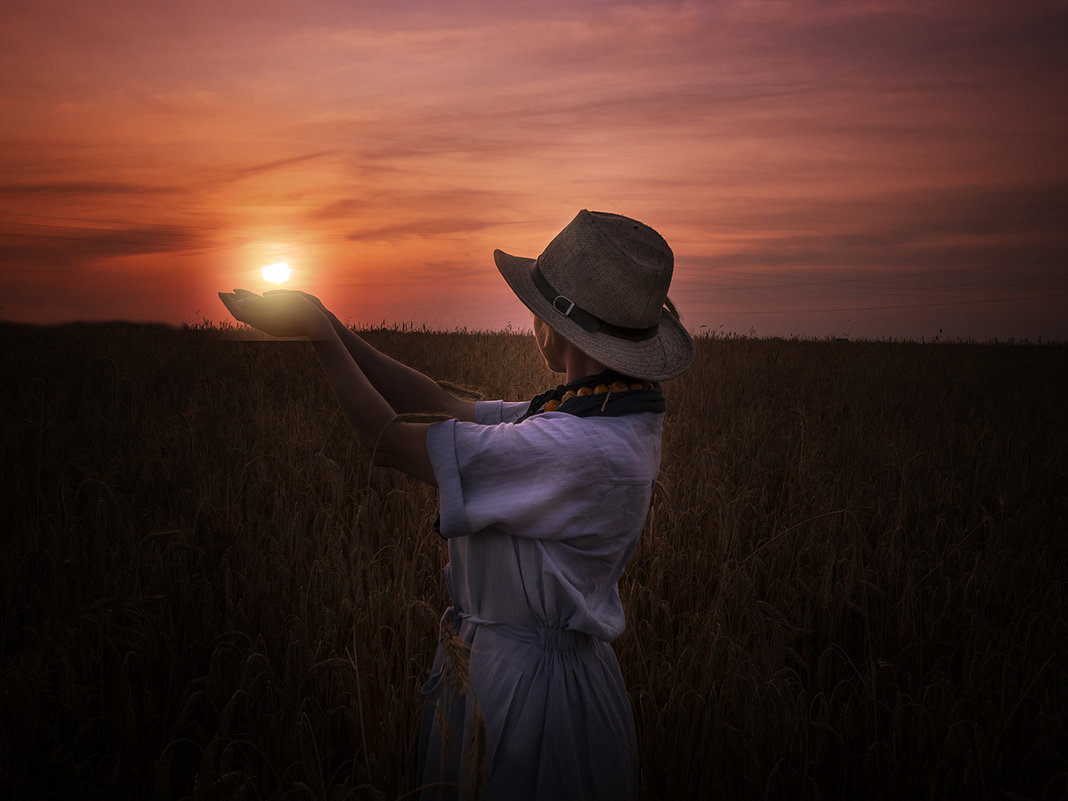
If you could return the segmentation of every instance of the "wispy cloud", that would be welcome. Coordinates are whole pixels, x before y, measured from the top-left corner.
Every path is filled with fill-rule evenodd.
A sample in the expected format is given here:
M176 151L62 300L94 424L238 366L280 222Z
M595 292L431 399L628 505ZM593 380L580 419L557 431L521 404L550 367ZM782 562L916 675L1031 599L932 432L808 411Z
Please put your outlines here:
M31 270L38 264L65 265L73 269L81 264L114 257L149 254L179 253L202 249L208 246L208 240L198 233L166 226L111 227L105 228L88 224L68 223L42 223L8 216L0 219L0 262L7 271L19 266Z
M52 182L0 184L0 198L12 200L16 202L40 198L59 199L74 199L89 205L95 198L118 196L167 194L173 192L175 188L144 184L98 181L56 181Z
M233 172L234 176L242 178L276 171L298 165L302 165L338 154L338 150L327 150L312 153L275 159L266 162L242 165L234 168Z

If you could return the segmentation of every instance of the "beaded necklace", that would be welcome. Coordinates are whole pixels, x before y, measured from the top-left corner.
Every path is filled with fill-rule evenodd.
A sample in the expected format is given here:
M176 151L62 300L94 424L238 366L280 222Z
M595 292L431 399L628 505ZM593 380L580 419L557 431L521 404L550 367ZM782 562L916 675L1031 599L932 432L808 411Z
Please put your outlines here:
M599 374L582 378L536 396L530 403L526 412L517 422L540 413L558 411L582 417L593 416L618 416L641 412L664 412L666 405L660 386L654 382L630 378L610 370Z
M593 395L606 395L634 390L650 390L654 388L652 382L644 381L636 381L629 384L621 380L617 380L609 384L599 383L593 386L587 384L576 389L568 389L559 400L551 399L546 402L542 410L546 412L556 411L559 407L575 397L585 397ZM607 396L604 403L608 401Z

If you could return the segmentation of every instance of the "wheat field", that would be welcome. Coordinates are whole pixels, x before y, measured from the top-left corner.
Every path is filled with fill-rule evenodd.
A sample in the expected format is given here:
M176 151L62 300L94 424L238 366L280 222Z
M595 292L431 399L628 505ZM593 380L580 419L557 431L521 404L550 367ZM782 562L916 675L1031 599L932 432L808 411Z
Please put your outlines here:
M645 532L621 584L629 628L615 644L637 721L644 799L1051 799L1068 797L1068 546L1068 345L816 341L713 337L700 339L694 369L669 384L662 470ZM3 323L0 327L0 598L0 795L7 799L400 799L411 791L421 699L443 609L445 545L432 531L436 492L389 470L370 470L307 343L235 340L230 329L109 324L38 328ZM426 372L494 397L525 398L555 382L524 334L377 330L362 332L373 344Z

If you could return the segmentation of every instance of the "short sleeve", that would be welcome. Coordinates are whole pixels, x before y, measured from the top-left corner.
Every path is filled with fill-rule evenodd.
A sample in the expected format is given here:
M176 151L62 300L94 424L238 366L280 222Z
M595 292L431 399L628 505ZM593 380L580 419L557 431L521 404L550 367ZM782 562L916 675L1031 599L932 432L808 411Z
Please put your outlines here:
M565 539L589 532L591 501L606 497L612 489L623 485L650 486L659 467L659 419L655 424L655 448L646 451L639 444L653 440L637 436L625 418L601 418L595 423L569 415L549 413L519 423L480 424L451 420L433 424L427 432L427 448L440 491L440 531L444 537L464 536L485 530L538 539ZM485 419L493 419L497 413L489 408Z
M514 422L525 413L529 406L528 402L506 402L499 400L483 401L476 402L475 415L475 422L484 425L492 425L501 423Z

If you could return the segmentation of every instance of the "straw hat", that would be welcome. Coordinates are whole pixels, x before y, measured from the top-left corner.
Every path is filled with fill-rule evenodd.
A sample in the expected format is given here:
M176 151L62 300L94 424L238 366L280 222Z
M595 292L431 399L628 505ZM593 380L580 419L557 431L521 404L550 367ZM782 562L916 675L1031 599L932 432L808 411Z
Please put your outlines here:
M493 254L499 272L526 307L591 357L627 376L649 380L661 380L676 377L687 369L695 356L692 338L676 317L664 307L673 269L673 254L667 243L654 229L625 216L583 210L555 237L537 259L516 257L497 250Z

